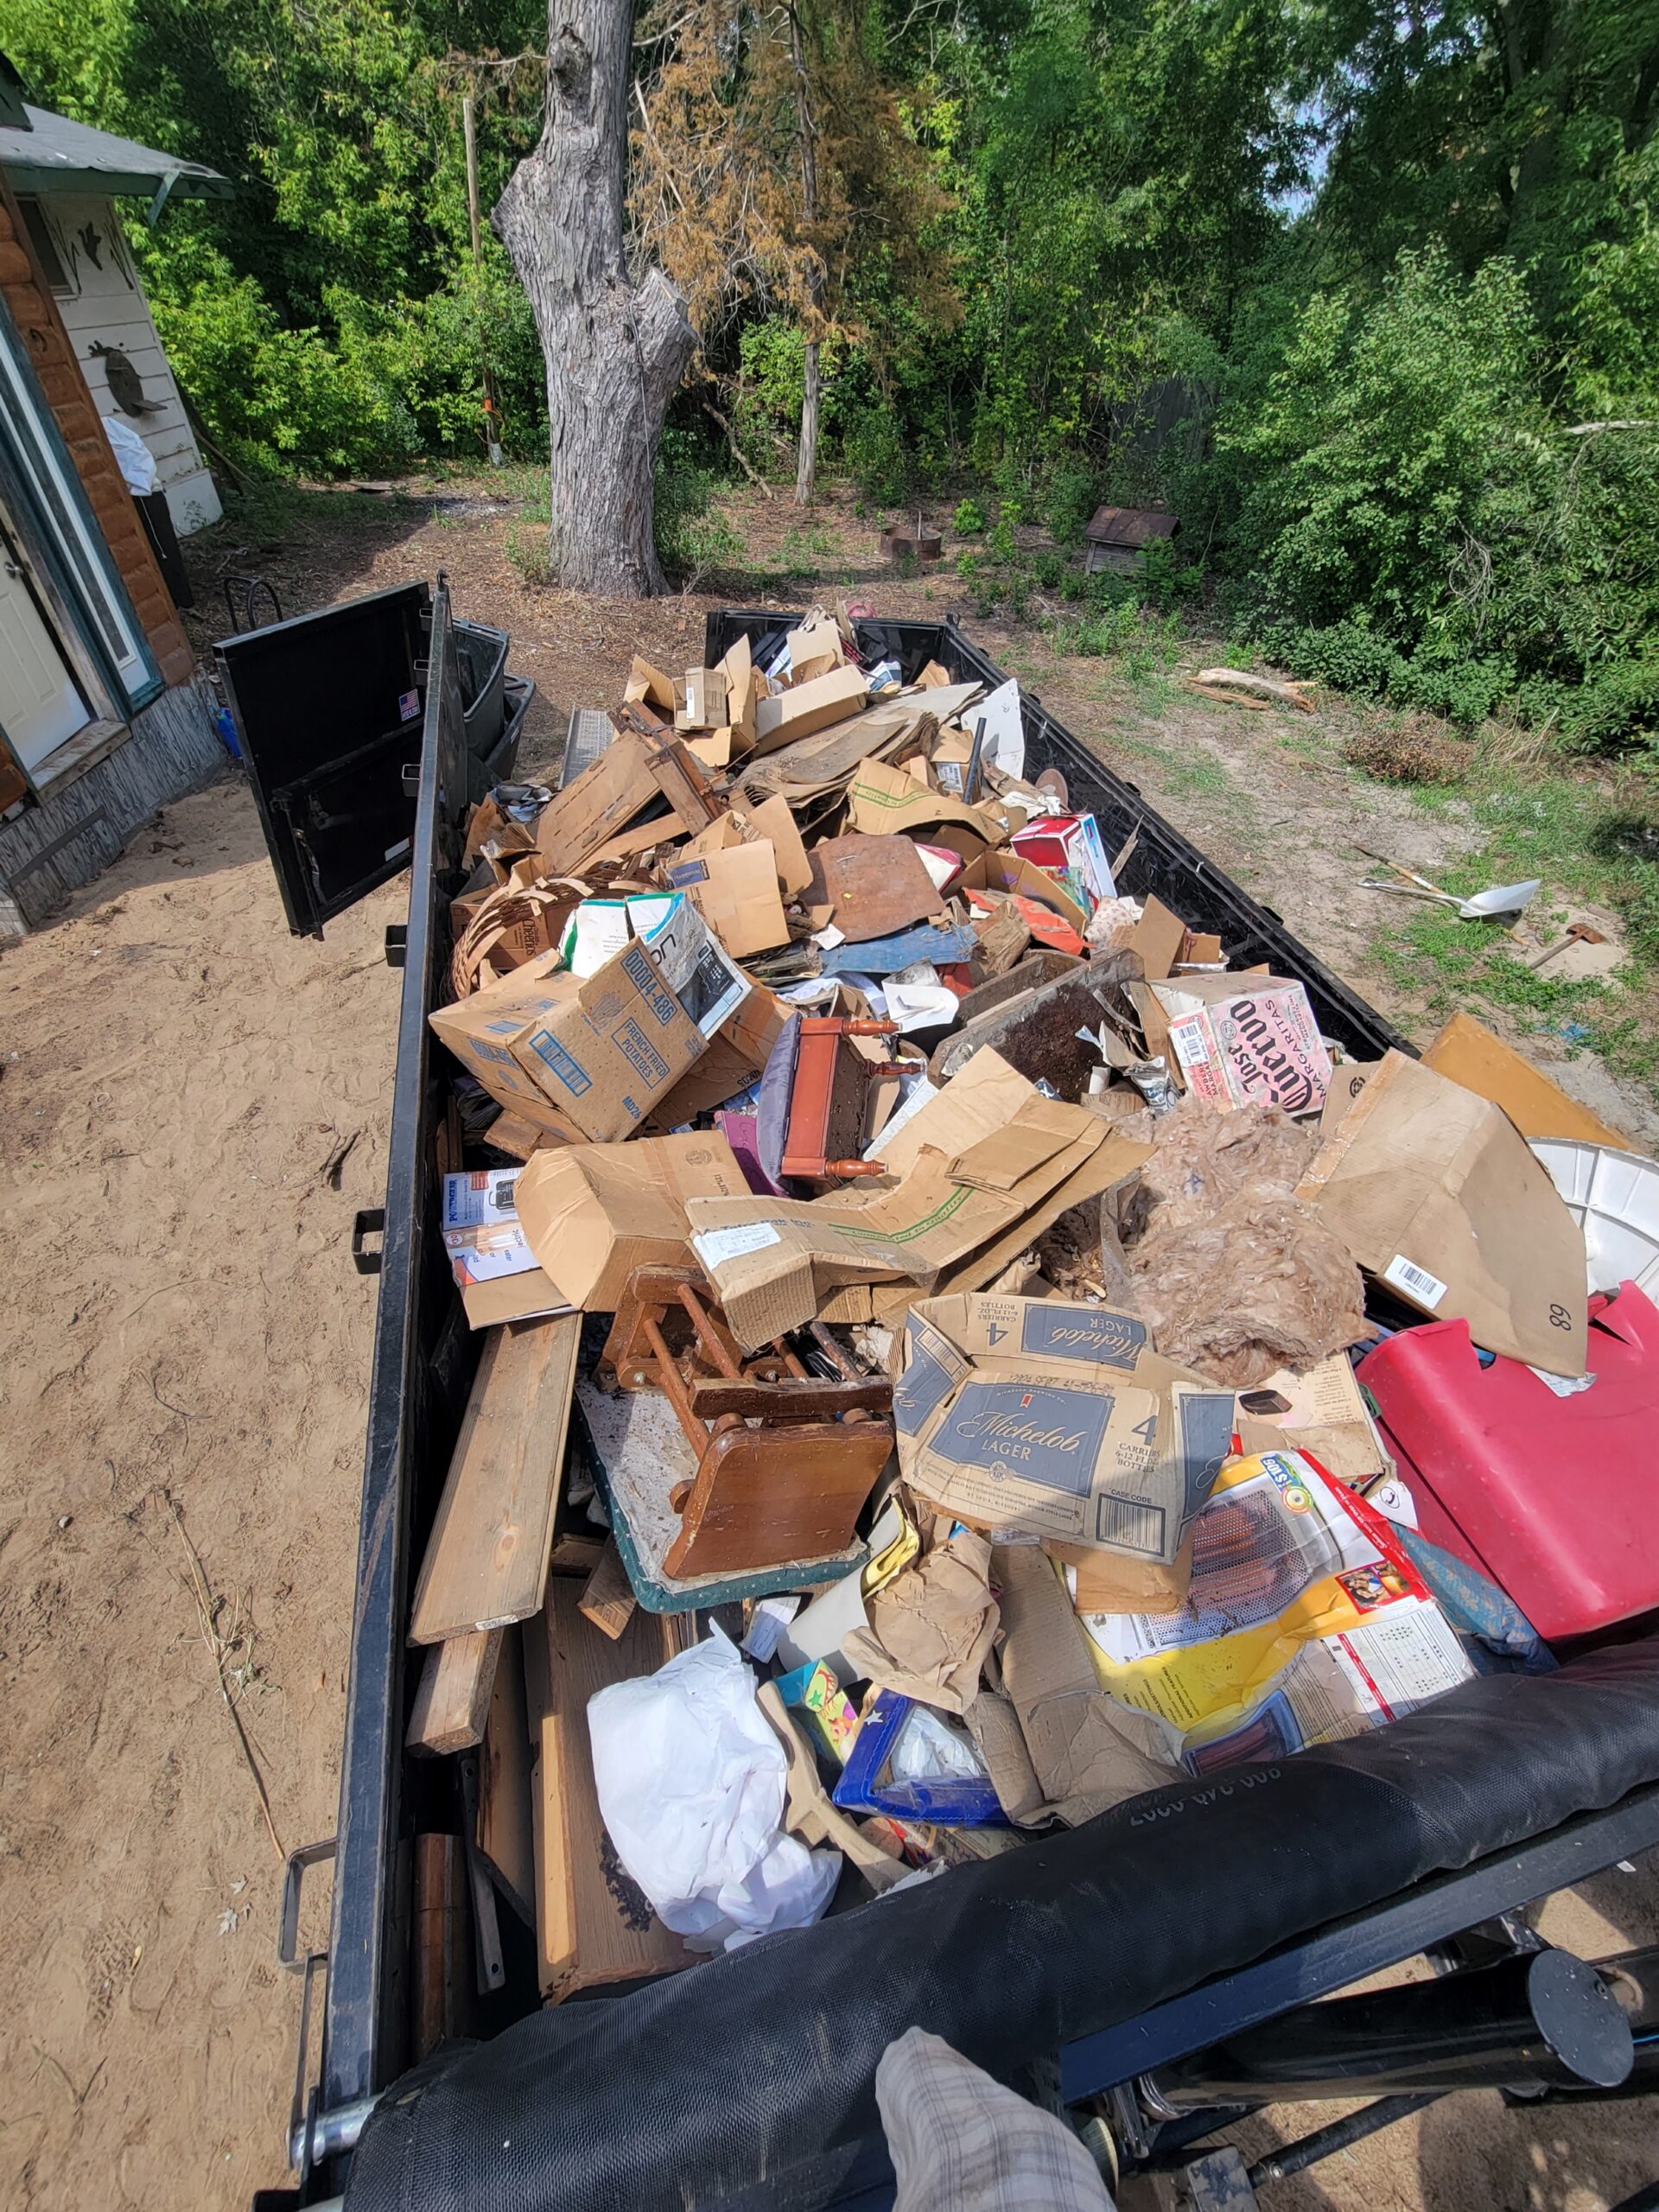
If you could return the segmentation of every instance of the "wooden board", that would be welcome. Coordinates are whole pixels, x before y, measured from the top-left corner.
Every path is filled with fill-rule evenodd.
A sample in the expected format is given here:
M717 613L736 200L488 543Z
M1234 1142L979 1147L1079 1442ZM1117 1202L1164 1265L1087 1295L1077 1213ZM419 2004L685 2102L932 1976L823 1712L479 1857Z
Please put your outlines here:
M428 1649L405 1740L410 1751L427 1756L442 1756L471 1747L482 1740L498 1671L502 1630L470 1630Z
M587 1718L588 1701L599 1689L617 1681L656 1672L694 1631L677 1630L673 1618L637 1611L621 1637L613 1642L582 1615L579 1587L565 1579L550 1584L543 1613L525 1636L543 1641L539 1662L526 1663L524 1681L541 1707L532 1717L535 1741L532 1796L539 1986L544 1998L556 2003L584 1990L658 1975L695 1964L696 1959L658 1919L619 1864L600 1819Z
M472 1629L506 1625L539 1610L547 1580L550 1548L563 1472L581 1328L579 1315L512 1324L487 1337L416 1590L409 1641L416 1644L435 1643Z
M614 1538L607 1542L599 1561L584 1586L579 1603L582 1615L613 1641L621 1637L638 1603Z
M480 1756L476 1847L504 1894L526 1923L533 1926L536 1887L531 1785L531 1741L523 1653L524 1637L540 1643L539 1621L527 1632L517 1627L499 1632L505 1639Z
M893 935L939 911L944 900L909 838L854 833L819 843L809 855L813 875L802 899L808 907L830 907L835 925L849 943L863 943Z

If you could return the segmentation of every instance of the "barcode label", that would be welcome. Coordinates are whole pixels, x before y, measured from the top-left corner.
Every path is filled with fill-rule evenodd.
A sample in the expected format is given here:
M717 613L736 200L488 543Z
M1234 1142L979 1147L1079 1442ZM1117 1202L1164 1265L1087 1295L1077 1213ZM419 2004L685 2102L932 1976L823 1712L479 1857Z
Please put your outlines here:
M1446 1296L1447 1286L1426 1269L1396 1255L1382 1274L1383 1281L1433 1311Z
M1096 1541L1102 1544L1152 1558L1162 1556L1166 1515L1161 1506L1103 1493L1096 1500Z

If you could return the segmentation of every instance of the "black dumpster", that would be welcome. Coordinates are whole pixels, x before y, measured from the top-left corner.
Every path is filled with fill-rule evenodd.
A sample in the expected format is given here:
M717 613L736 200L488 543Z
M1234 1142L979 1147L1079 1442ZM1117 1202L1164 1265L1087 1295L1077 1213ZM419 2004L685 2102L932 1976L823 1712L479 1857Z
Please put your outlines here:
M319 2064L292 2117L300 2202L347 2188L349 2205L372 2208L876 2205L892 2197L869 2084L880 2050L912 2021L932 2027L1006 2080L1055 2069L1069 2101L1110 2089L1659 1842L1659 1639L1591 1655L1552 1675L1482 1678L1379 1734L1154 1792L1078 1828L616 1997L539 2009L532 1961L509 1949L501 1988L480 2002L480 2039L381 2096L408 2063L410 1842L418 1830L461 1828L459 1762L406 1759L402 1747L416 1674L404 1662L408 1599L478 1359L439 1238L436 1146L445 1067L425 1018L444 991L447 902L459 879L467 746L446 592L434 601L406 935L387 954L405 965L385 1205L357 1223L359 1266L380 1272L338 1837L296 1857L284 1940L309 1993L327 1975ZM1160 893L1243 963L1262 959L1306 983L1326 1033L1366 1058L1403 1040L1375 1013L1027 696L1027 770L1060 766L1074 802L1097 813L1109 851L1140 830L1123 888ZM867 652L1000 683L1001 674L952 622L861 624ZM292 1955L305 1865L334 1859L332 1928L327 1955ZM709 619L709 662L743 629L758 643L788 617L731 610Z

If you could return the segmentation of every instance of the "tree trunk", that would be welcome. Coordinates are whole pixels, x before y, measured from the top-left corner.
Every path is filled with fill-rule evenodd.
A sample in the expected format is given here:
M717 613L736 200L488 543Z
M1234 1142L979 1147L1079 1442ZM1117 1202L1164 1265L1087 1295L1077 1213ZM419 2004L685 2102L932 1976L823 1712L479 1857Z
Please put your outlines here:
M516 170L492 217L535 312L547 370L550 465L549 545L552 575L563 585L623 597L648 596L666 588L653 543L653 468L666 406L695 350L695 335L678 291L654 268L635 286L626 266L624 218L626 109L631 67L632 0L561 0L550 12L545 126L539 145Z
M818 321L823 290L823 273L812 233L817 220L817 184L815 138L800 19L795 7L790 6L789 19L802 177L802 228L810 259L808 268L809 324L804 350L803 412L798 455L796 504L809 506L814 496L820 397L820 349Z

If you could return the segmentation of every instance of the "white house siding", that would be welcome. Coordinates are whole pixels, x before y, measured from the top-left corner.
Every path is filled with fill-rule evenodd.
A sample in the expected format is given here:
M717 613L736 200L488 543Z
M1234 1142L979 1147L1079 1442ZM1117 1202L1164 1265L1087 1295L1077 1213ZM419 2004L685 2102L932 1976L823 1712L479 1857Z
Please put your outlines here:
M97 406L104 416L117 416L140 434L156 462L159 487L165 491L175 528L183 537L218 519L222 509L215 487L194 439L175 379L163 352L113 204L107 199L42 194L37 204L48 222L70 289L56 294L59 308ZM119 348L131 363L155 410L140 417L122 414L109 390L105 359L91 349L98 343Z

